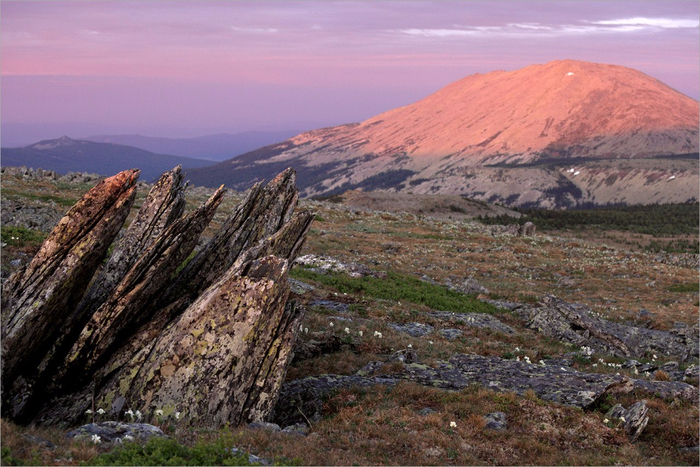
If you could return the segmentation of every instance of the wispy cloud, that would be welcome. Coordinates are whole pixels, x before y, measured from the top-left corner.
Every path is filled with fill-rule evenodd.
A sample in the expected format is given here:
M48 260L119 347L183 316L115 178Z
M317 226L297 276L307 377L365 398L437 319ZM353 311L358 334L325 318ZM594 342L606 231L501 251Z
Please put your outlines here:
M275 28L246 28L233 26L230 28L234 31L244 33L251 33L255 34L268 33L277 33L279 30Z
M681 19L659 18L633 17L635 18L595 21L591 22L592 24L616 26L637 26L642 27L647 26L667 29L690 28L698 28L700 25L700 21L693 19Z
M433 38L447 38L488 36L493 37L515 37L530 36L547 37L573 35L628 33L646 31L656 31L665 29L698 28L700 23L697 19L679 19L635 17L611 20L585 21L569 24L515 23L510 23L500 26L477 26L455 25L451 28L418 28L402 29L394 31L406 35Z

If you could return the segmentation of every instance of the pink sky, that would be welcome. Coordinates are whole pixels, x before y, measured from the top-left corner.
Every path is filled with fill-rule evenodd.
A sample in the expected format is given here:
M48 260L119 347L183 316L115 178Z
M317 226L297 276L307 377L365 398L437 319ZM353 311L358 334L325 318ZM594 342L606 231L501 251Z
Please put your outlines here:
M415 101L464 76L496 70L513 70L532 64L567 58L628 66L649 74L696 100L699 96L699 9L697 1L413 2L26 2L1 1L0 12L2 124L81 124L86 137L91 132L132 132L168 136L191 136L223 131L232 133L251 129L305 129L363 120L380 112Z

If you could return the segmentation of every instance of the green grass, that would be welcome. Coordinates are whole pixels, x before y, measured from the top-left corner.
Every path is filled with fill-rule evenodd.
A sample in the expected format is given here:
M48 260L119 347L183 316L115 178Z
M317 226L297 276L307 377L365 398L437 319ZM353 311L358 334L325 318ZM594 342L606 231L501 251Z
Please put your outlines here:
M668 288L669 292L699 292L699 285L696 283L685 283L683 284L673 284Z
M45 236L42 232L21 227L7 226L3 226L0 230L0 235L3 243L5 243L10 246L21 247L34 243L35 244L41 244L44 240Z
M382 299L408 302L423 305L435 310L469 313L473 312L495 314L500 312L496 307L478 300L474 297L451 290L445 287L428 283L412 277L400 274L389 272L386 278L381 279L369 276L354 278L344 274L320 274L304 268L294 268L291 273L292 277L302 280L310 280L333 288L342 293L362 295Z
M110 451L100 455L90 461L90 465L123 465L144 466L167 465L259 465L248 463L248 455L242 452L232 453L230 449L233 445L231 439L224 437L211 442L199 442L193 447L188 447L168 438L152 438L144 445L129 442Z

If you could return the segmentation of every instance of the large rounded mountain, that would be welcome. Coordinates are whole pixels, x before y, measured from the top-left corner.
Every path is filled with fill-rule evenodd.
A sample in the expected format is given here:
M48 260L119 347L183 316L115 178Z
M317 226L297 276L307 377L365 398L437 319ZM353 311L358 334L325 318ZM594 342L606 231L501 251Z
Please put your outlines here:
M222 183L242 189L288 165L296 168L305 195L327 194L351 188L382 189L428 193L460 194L509 204L565 207L583 203L683 202L697 197L697 170L699 103L640 71L620 66L565 60L510 71L498 71L466 77L411 105L391 110L359 123L305 132L284 142L254 151L208 168L189 171L193 183L215 186ZM658 185L671 177L673 184Z

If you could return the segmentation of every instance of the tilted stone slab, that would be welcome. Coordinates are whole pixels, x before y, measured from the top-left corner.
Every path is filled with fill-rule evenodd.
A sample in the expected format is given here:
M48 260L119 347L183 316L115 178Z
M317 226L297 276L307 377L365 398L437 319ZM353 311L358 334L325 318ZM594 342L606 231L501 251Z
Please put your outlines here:
M657 354L680 359L684 361L698 358L698 326L689 329L681 328L672 332L623 325L594 316L589 309L581 305L571 304L552 296L546 296L535 306L522 305L513 311L527 322L527 326L551 337L581 346L589 346L603 352L626 358L641 358L653 354Z
M135 199L138 170L128 170L102 181L86 193L80 201L69 210L45 241L27 268L8 279L2 294L3 388L4 413L18 414L23 410L29 385L23 382L25 376L30 377L58 337L61 327L68 319L82 297L95 271L103 259L110 245L123 224Z

